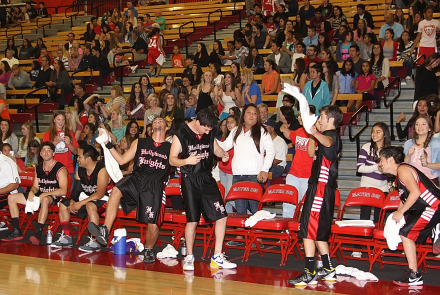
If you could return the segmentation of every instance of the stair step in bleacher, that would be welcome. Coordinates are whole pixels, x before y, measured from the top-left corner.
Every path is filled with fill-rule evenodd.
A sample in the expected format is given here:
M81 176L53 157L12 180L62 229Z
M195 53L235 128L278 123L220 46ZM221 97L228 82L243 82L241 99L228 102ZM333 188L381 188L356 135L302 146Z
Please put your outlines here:
M36 119L34 113L20 113L18 114L12 114L10 115L11 123L22 123L29 122Z

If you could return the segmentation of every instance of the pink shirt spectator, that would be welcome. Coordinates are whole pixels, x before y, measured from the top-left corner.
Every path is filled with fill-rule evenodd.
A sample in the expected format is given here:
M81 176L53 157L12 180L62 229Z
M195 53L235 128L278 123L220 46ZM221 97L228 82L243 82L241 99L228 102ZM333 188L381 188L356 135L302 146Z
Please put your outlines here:
M12 71L8 71L10 72L6 72L0 75L0 83L4 84L8 85L7 84L9 81L10 77L12 73Z
M362 76L364 75L360 75L354 79L358 81L358 90L361 91L362 91L371 87L371 82L374 80L376 80L376 78L374 74L370 74L366 77ZM367 93L374 95L374 91L372 90Z
M354 38L357 38L359 40L363 40L363 36L360 36L359 38L358 34L358 30L355 30L354 33ZM367 33L371 33L372 32L371 28L367 27Z

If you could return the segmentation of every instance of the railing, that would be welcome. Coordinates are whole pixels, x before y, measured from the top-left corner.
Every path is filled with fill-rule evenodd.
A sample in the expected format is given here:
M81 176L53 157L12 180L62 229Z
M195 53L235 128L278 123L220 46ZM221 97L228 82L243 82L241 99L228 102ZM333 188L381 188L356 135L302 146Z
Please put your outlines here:
M37 18L36 24L38 29L42 28L43 30L43 38L46 37L47 37L45 33L45 28L48 24L50 29L51 28L52 20L52 16L53 15L49 14L50 22L45 22L48 19L46 18ZM42 25L38 24L42 22L44 22Z
M6 39L12 38L16 36L21 35L22 39L23 37L23 28L21 24L15 24L11 26L9 26L6 30ZM20 29L20 33L15 34L11 35L8 35L8 31L11 29L16 28L19 27Z
M426 59L426 58L425 54L423 54L421 55L415 59L412 66L413 66L414 69L417 65L417 63L422 57Z
M131 64L129 61L129 66L133 66L132 65L134 61L134 53L130 51L131 52L125 52L121 54L116 54L113 58L113 67L115 70L116 72L116 69L120 69L120 85L123 89L123 68L127 66L128 65L118 66L116 62L116 57L119 55L131 54L132 58L131 59Z
M76 5L83 7L88 16L94 14L95 16L100 17L106 12L109 10L113 11L114 8L120 8L120 9L122 13L121 6L122 6L121 1L117 0L76 0Z
M239 20L240 31L241 29L242 31L242 22L241 24L242 20L241 11L240 9L238 12ZM234 12L237 12L236 5L238 2L234 2Z
M208 26L212 24L213 25L214 33L214 40L216 40L216 23L217 23L222 20L222 10L220 9L216 9L218 10L213 11L208 14ZM210 19L212 14L217 13L215 12L220 12L220 19L217 21L211 22Z
M364 105L354 113L351 117L349 123L349 140L352 142L356 141L357 157L358 159L360 152L360 137L363 132L368 128L369 122L369 110L367 105ZM362 111L365 111L365 125L357 132L355 136L352 136L352 122Z
M182 24L179 28L179 37L181 40L184 36L185 42L186 57L187 55L188 57L188 41L187 37L195 33L195 25L194 21L189 21L189 22ZM190 24L192 23L193 32L187 33L183 36L183 33L181 33L181 29L188 24Z
M75 4L72 5L66 8L64 13L66 18L70 18L71 26L70 24L71 29L74 25L73 24L73 18L74 16L76 20L77 18L78 13L79 15L79 5ZM75 12L74 9L75 8L77 8L76 11L76 13L73 14L68 16L67 13L70 7L71 10L72 8L72 12Z
M28 96L40 90L44 89L48 89L48 86L46 85L36 89L35 89L28 93L24 96L24 104L25 110L30 110L34 109L35 111L35 116L36 132L38 133L40 132L39 127L38 110L38 106L48 101L50 97L50 91L47 91L47 94L46 99L41 100L39 103L34 105L28 108L27 101Z
M85 68L77 68L70 77L73 82L74 78L74 77L77 73L82 72L89 70L90 70L90 78L87 80L83 82L86 84L89 82L91 82L93 75L93 69L89 68L91 67L87 67Z
M401 92L401 84L400 77L395 77L384 90L384 106L390 110L390 128L391 140L395 140L394 130L393 109L393 104L400 98ZM396 88L392 88L395 83L397 83L397 94L387 105L387 93L389 89L394 89Z

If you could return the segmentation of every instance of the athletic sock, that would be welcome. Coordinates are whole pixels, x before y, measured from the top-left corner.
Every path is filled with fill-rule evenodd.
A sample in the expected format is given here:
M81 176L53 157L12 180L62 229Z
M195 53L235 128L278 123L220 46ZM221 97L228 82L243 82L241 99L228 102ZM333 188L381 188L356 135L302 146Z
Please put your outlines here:
M332 265L329 255L330 254L323 254L325 255L321 255L321 258L323 263L323 267L329 270L333 268Z
M306 257L305 260L305 268L309 270L309 272L313 273L315 269L315 258L313 257Z
M60 222L62 230L63 230L65 235L70 236L70 222L68 221L64 222Z
M19 222L19 218L12 218L12 226L18 230L20 230Z
M40 230L43 229L44 225L45 224L39 223L37 223L37 227L36 230Z

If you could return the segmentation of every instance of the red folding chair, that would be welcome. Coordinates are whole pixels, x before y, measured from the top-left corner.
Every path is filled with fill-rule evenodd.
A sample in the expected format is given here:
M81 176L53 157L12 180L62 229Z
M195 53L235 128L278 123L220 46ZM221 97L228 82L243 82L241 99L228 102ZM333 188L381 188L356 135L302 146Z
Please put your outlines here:
M355 227L351 226L343 227L333 224L331 228L330 251L330 257L336 257L339 262L339 258L336 253L339 251L344 263L346 263L346 258L362 260L366 260L371 263L374 246L374 241L372 238L375 227ZM344 204L342 212L337 220L342 220L344 215L345 210L347 207L358 206L370 206L379 208L383 207L385 197L383 192L376 188L369 188L361 187L352 190ZM359 252L366 252L368 256L367 258L362 257L358 258L357 257L345 256L344 251ZM366 246L367 250L355 248L351 246L356 245ZM344 247L341 245L347 245L351 245Z
M281 255L281 260L280 265L283 265L284 260L288 247L289 233L286 231L288 227L288 222L292 220L291 218L276 217L272 219L258 221L250 230L250 239L245 250L245 254L243 259L247 261L254 244L260 255L263 256L263 252L280 253ZM289 203L298 206L298 191L294 186L286 184L276 184L269 187L264 194L259 205L258 210L262 209L263 204L270 202L278 202ZM264 244L267 245L279 246L280 250L273 249L276 247L266 247L263 249L259 246L260 242L259 243L258 238L265 239Z

